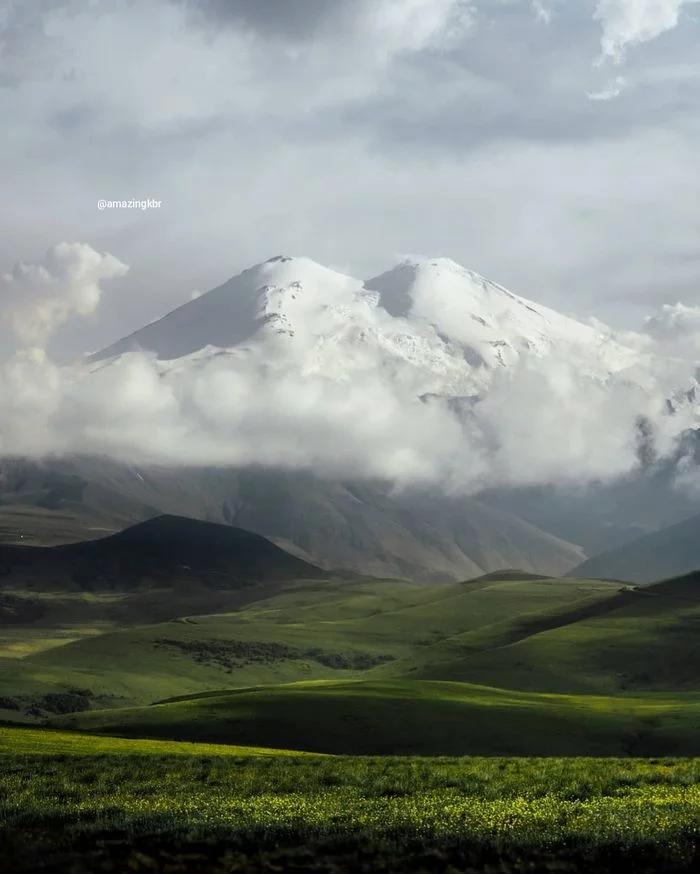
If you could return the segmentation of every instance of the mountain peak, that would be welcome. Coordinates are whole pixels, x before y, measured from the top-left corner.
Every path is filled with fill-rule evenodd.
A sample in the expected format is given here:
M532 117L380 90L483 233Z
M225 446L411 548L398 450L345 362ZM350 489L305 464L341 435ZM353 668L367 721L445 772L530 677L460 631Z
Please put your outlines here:
M364 286L368 289L379 292L381 305L392 315L399 317L415 316L430 321L436 325L454 323L455 316L461 321L475 320L482 324L494 324L494 320L510 310L526 308L535 316L540 316L542 308L514 295L501 286L466 268L450 258L439 257L435 258L407 258L388 271L367 281Z
M93 362L134 350L149 350L164 362L181 358L180 368L189 366L190 355L207 358L219 349L260 347L264 361L345 380L356 370L377 369L402 373L421 384L418 393L477 395L484 389L491 368L513 367L523 354L545 355L557 348L586 362L604 378L625 364L630 356L608 342L603 350L595 329L518 296L449 258L406 258L390 270L363 283L303 256L276 255L241 272L219 287L194 299L89 359Z
M448 257L414 257L410 256L403 259L397 266L397 268L412 268L416 274L450 272L482 278L479 274L466 268L456 261Z
M192 354L208 347L231 348L247 341L267 324L277 323L277 332L290 333L289 311L296 313L296 326L302 325L310 311L323 305L351 301L353 293L362 288L360 282L321 265L309 258L278 255L245 270L218 287L188 302L88 359L94 362L136 350L150 350L163 360L171 360Z
M321 264L306 256L277 255L244 271L229 282L233 283L240 278L249 277L255 285L254 277L259 277L267 284L282 288L291 285L298 287L305 286L311 287L324 282L335 284L348 282L358 284L355 280Z

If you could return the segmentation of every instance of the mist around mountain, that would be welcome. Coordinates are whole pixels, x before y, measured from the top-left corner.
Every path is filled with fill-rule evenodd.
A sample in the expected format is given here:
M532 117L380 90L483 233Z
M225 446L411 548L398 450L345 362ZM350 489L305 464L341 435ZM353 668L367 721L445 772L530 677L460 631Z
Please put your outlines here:
M0 532L3 518L14 521L4 538L20 544L38 525L47 544L98 536L104 528L119 530L129 524L164 513L240 527L266 537L301 558L328 569L431 582L463 579L507 567L520 567L527 571L560 574L582 561L583 551L504 511L496 510L472 498L450 497L431 491L394 492L388 483L361 481L331 481L301 472L199 468L139 468L97 458L76 458L39 464L15 461L13 474L7 466L0 498ZM47 512L56 513L54 537ZM32 507L39 511L35 521L25 513ZM67 519L74 521L66 536ZM17 515L23 506L25 516Z
M600 325L588 325L520 297L447 259L409 260L370 280L356 280L303 258L277 257L251 268L71 368L56 369L35 357L14 369L13 378L44 380L27 397L41 401L52 385L52 406L6 422L5 457L0 464L0 538L21 539L22 513L38 508L32 536L48 544L97 536L163 513L243 526L322 567L429 582L466 578L512 566L534 573L562 574L594 555L700 512L693 489L677 489L678 472L692 479L695 466L679 448L693 428L696 407L692 365L662 357L647 336L617 335Z
M33 457L103 455L134 465L249 467L304 471L332 479L379 479L404 487L429 485L448 493L474 494L482 489L611 481L638 469L639 422L648 422L647 439L661 458L673 451L679 435L695 426L695 368L689 360L672 357L649 335L615 331L599 323L586 324L518 296L446 258L409 260L370 280L353 279L305 258L278 257L253 267L83 361L61 369L39 350L25 350L0 373L0 399L7 408L2 427L3 454Z

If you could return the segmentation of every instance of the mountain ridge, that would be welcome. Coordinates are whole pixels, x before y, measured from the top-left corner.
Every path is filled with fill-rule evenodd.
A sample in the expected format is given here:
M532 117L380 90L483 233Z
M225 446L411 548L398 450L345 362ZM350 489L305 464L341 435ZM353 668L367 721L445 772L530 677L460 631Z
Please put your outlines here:
M405 578L428 582L459 580L505 566L523 566L526 571L558 574L581 562L582 550L521 520L469 498L448 498L431 492L393 494L387 483L328 481L304 472L199 468L139 468L100 458L55 459L41 466L30 462L17 468L13 482L6 476L4 490L0 487L0 514L22 503L41 506L43 525L47 492L57 515L57 523L62 524L66 514L79 514L83 519L93 516L117 528L164 513L238 526L263 536L302 558L324 567L384 577Z
M224 349L246 355L262 344L275 356L297 365L303 373L319 373L342 380L346 372L361 371L370 366L381 366L417 383L416 395L432 391L443 396L467 396L484 392L491 369L513 366L525 354L541 356L565 349L586 363L598 380L630 367L640 356L596 329L519 296L448 259L408 259L367 281L340 274L304 257L279 256L248 268L214 289L193 299L87 358L89 364L98 364L130 351L145 351L166 363L193 357L193 363Z
M616 548L592 557L566 574L573 576L589 576L593 578L613 577L633 583L652 583L691 574L700 568L700 515L694 515L667 527L647 533Z

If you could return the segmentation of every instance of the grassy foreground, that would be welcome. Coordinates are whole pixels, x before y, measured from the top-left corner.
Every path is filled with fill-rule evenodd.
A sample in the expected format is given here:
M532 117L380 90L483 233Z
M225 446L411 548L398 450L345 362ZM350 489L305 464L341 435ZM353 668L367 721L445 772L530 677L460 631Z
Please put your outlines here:
M51 857L51 872L124 871L218 872L251 871L501 871L693 871L700 863L700 760L436 758L354 758L287 755L257 756L253 751L121 740L106 752L107 739L7 727L0 735L0 866L17 873L39 870L39 862Z

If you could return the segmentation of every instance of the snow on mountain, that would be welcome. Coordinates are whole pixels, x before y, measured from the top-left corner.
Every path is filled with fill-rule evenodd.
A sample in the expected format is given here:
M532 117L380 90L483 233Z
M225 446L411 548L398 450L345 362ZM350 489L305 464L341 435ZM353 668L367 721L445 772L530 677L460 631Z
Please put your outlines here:
M624 335L624 344L605 325L588 325L517 296L448 259L409 260L366 282L343 275L303 258L278 257L253 267L150 324L80 364L60 369L48 360L22 356L0 378L0 391L15 405L0 429L0 447L8 454L82 456L103 455L125 464L304 471L333 480L381 481L397 488L434 487L451 494L473 495L485 488L608 481L636 472L641 459L672 457L678 436L698 425L697 383L692 385L693 362L658 357L658 349L637 335Z
M366 282L343 275L305 258L278 257L252 267L72 368L56 368L45 356L23 355L0 379L0 395L15 404L0 426L0 447L7 455L60 456L93 491L85 495L111 517L127 508L138 516L146 508L238 523L334 566L424 578L436 571L462 577L510 565L557 574L580 561L579 550L516 520L490 514L472 497L489 488L613 482L674 453L677 436L697 426L698 387L692 362L659 357L659 349L635 334L621 342L603 325L587 325L518 296L447 259L409 260ZM251 514L239 518L243 492ZM239 477L253 477L242 493Z
M360 372L381 372L394 384L420 396L474 397L484 393L495 370L511 368L526 355L537 358L559 353L582 368L593 380L603 381L639 364L640 353L616 343L600 331L516 295L447 259L406 261L387 272L363 282L325 268L309 259L278 256L242 272L221 286L189 302L90 358L96 363L135 349L152 351L162 363L161 370L173 373L200 366L218 356L232 360L241 357L259 359L268 368L292 368L302 375L321 375L344 383Z
M599 359L600 366L610 374L631 365L638 357L637 353L609 341L604 334L589 326L520 297L449 259L441 258L427 261L406 261L393 269L365 283L366 288L378 290L382 307L392 315L430 324L441 334L462 347L467 360L472 366L495 367L512 365L524 354L543 355L566 348L571 355L579 351L589 359Z
M279 256L244 271L221 286L192 300L144 327L94 356L90 360L99 360L136 349L154 351L160 359L170 360L194 353L208 346L228 348L244 343L261 331L270 334L281 333L293 338L295 329L301 330L325 307L350 306L363 283L327 269L308 259Z

